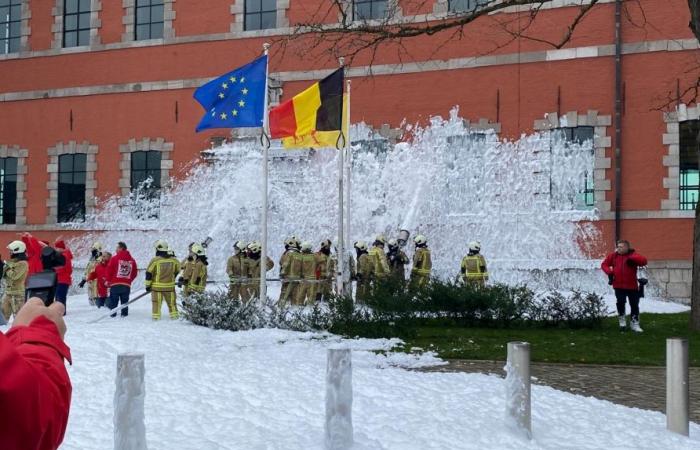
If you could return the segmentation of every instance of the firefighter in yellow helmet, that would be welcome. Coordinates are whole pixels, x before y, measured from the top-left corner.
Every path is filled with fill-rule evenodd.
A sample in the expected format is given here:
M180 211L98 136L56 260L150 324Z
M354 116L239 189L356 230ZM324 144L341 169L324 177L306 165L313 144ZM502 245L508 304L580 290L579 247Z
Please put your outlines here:
M296 289L295 296L295 304L301 305L304 304L310 304L315 301L315 293L317 285L318 275L318 266L316 258L312 251L312 244L306 241L301 244L301 253L299 257L301 264L301 279L300 286Z
M262 247L261 243L257 241L253 241L248 246L248 262L247 266L248 286L248 295L247 300L256 299L260 298L261 265L263 259L261 253ZM265 256L266 272L270 270L274 267L274 262L267 256Z
M229 278L229 297L234 300L239 300L242 296L243 287L247 280L248 266L248 259L245 254L246 246L245 242L241 241L237 241L234 245L234 255L230 256L227 261L226 272Z
M289 299L289 296L294 288L290 288L290 284L287 280L287 275L286 271L288 267L287 261L288 261L291 252L298 251L299 245L296 236L292 236L285 240L284 245L285 249L279 260L279 277L282 282L281 287L279 301L280 304L286 303Z
M388 251L387 258L389 262L391 276L396 280L403 282L405 282L405 266L409 263L409 259L405 253L400 247L398 242L395 238L388 241Z
M166 242L162 240L158 240L155 244L155 257L150 261L145 274L146 279L145 282L146 291L151 293L152 303L152 320L160 320L161 314L162 303L165 302L168 308L171 319L178 319L178 314L175 287L177 275L180 270L180 264L177 259L169 255L170 248Z
M5 284L5 289L2 301L2 312L5 319L8 320L12 314L16 314L23 305L25 298L25 283L28 272L28 265L26 251L26 244L21 241L13 241L6 247L10 252L10 260L7 261L2 269L2 279Z
M476 241L469 242L469 253L462 259L461 266L461 275L462 281L466 284L471 284L483 287L488 280L488 272L485 258L480 252L481 248L481 244Z
M184 279L184 274L189 271L191 271L197 259L196 254L192 250L195 245L198 245L194 242L191 242L188 246L188 255L180 263L180 278ZM184 284L184 295L187 296L189 292L189 288Z
M100 262L101 255L103 250L103 245L99 242L94 242L91 248L90 257L86 266L83 278L77 285L81 288L85 287L86 282L88 287L88 299L90 305L95 306L99 295L97 289L97 283L96 279L88 280L95 268Z
M427 240L425 236L421 235L417 235L414 239L415 247L415 252L413 258L413 267L412 267L410 283L412 287L422 287L429 281L432 267L431 253L427 246Z
M374 280L375 263L368 254L367 244L363 241L359 241L354 244L357 256L357 262L354 277L357 283L356 290L356 301L359 303L363 303L369 294L372 281Z
M297 306L298 292L301 288L302 268L302 256L300 252L300 243L296 238L292 238L288 241L289 245L283 266L280 270L281 274L284 274L284 278L286 286L280 297L280 307L289 301Z
M384 248L386 239L383 234L376 237L371 249L368 252L374 265L374 275L377 281L379 282L389 276L391 271L387 257Z
M332 295L336 271L336 259L331 253L331 248L332 244L330 240L326 239L321 242L319 251L315 253L315 255L317 262L319 282L316 291L316 301L326 300Z
M178 285L184 285L184 295L187 296L193 293L201 293L205 291L206 286L208 269L207 270L208 263L205 248L200 244L195 243L191 247L191 252L195 255L195 259L187 267L178 281Z

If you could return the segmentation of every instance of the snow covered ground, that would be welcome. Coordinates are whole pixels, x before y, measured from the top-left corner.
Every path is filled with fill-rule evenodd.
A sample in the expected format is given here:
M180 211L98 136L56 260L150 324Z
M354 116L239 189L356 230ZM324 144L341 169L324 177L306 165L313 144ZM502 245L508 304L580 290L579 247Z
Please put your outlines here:
M327 347L345 345L353 348L354 422L356 449L700 449L700 425L692 424L690 439L665 432L665 417L660 413L627 408L604 401L561 392L547 387L533 386L533 439L530 443L511 433L504 424L504 381L496 376L454 373L423 373L402 368L441 363L432 355L376 354L370 350L390 350L395 340L344 340L332 335L266 329L234 333L197 327L181 321L150 322L150 301L137 301L126 319L119 318L88 325L87 321L100 314L89 306L84 296L70 297L67 341L73 352L74 365L69 369L74 388L71 414L63 449L112 449L113 435L112 416L117 352L138 351L146 353L146 424L149 449L320 449L323 445L325 358ZM644 300L643 309L669 307Z

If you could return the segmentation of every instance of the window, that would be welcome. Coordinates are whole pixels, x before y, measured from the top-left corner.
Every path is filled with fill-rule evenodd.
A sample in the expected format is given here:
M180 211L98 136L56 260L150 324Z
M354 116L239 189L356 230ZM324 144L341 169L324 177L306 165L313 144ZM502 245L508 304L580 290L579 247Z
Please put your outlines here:
M474 12L479 6L485 4L488 0L448 0L448 11L452 13Z
M383 19L386 17L388 0L353 0L353 16L354 20L362 20Z
M64 154L59 156L58 206L58 214L57 221L62 222L83 221L85 216L86 174L86 154Z
M63 33L63 47L85 46L90 44L90 28L91 0L64 0Z
M276 0L245 0L245 21L244 28L246 31L276 28L277 9Z
M0 158L0 223L5 224L12 224L16 223L16 207L17 185L17 158L11 157L6 158Z
M552 152L552 161L550 187L554 209L561 210L575 209L579 210L592 209L595 204L593 171L594 153L593 141L594 137L594 126L578 126L552 130L550 137Z
M161 152L157 151L136 151L131 154L131 188L132 192L137 191L151 198L159 194L161 185Z
M21 14L21 0L0 0L0 54L14 53L19 51L20 44Z
M164 9L163 0L136 0L135 31L135 40L159 39L163 37L164 19Z
M700 152L700 120L692 120L679 123L680 140L679 151L679 174L680 180L679 193L680 197L679 206L681 210L694 210L700 193L700 175L698 163L698 152Z

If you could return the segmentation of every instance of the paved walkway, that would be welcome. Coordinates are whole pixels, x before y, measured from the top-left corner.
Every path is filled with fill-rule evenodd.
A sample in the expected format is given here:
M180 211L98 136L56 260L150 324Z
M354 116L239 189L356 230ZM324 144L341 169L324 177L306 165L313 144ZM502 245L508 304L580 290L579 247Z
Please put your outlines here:
M556 389L586 396L591 396L627 406L665 412L665 367L583 365L532 363L531 374L534 383L550 386ZM494 361L448 360L450 364L424 369L429 371L486 373L506 376L503 370L504 362ZM700 424L700 368L691 368L689 376L690 380L690 420Z

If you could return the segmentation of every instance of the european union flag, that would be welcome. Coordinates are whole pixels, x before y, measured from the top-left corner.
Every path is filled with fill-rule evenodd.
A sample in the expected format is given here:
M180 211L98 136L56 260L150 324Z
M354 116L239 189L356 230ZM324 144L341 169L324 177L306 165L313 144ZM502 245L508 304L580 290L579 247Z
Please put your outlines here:
M207 129L218 128L262 127L265 107L264 102L267 77L267 54L239 68L238 68L207 83L196 90L193 96L207 111L196 128L197 132Z

